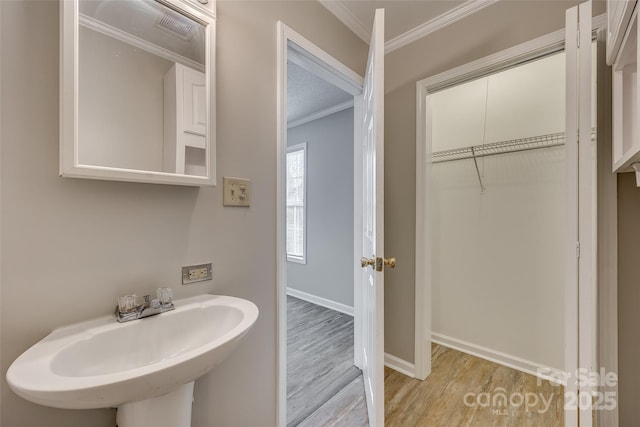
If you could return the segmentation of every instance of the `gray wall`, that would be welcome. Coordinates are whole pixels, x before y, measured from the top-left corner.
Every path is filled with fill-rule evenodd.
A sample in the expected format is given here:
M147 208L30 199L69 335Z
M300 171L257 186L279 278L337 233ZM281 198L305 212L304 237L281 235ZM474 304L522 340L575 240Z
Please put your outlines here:
M635 425L640 417L640 406L637 401L640 394L640 341L638 337L638 331L640 324L640 310L638 309L640 300L640 286L638 282L640 275L640 251L637 246L640 241L640 227L638 223L640 216L640 188L636 187L634 173L618 174L618 325L619 353L618 357L619 393L618 401L620 426L630 426Z
M353 250L353 210L354 138L353 107L289 129L287 142L289 146L307 142L307 263L303 264L287 262L287 287L353 307L354 287Z
M276 110L276 21L281 20L359 73L363 74L367 47L317 2L218 1L217 62L217 151L218 183L227 175L252 178L253 199L251 209L223 208L221 188L198 188L58 178L58 59L59 9L57 1L1 1L1 164L1 276L1 425L7 427L114 427L116 414L110 409L83 411L57 410L29 403L9 390L4 378L7 367L23 351L50 332L54 327L111 313L118 295L132 291L142 295L160 285L173 287L177 298L209 292L244 297L257 303L261 313L256 325L229 360L196 383L193 427L246 427L275 425L276 413ZM214 280L185 287L179 285L181 265L212 261Z
M385 351L409 362L414 362L414 331L415 313L414 306L415 274L415 178L416 103L415 83L419 80L484 57L564 27L565 10L582 1L501 1L409 45L385 55L385 256L395 256L399 260L396 269L385 269ZM594 16L604 12L604 1L597 1L594 5Z

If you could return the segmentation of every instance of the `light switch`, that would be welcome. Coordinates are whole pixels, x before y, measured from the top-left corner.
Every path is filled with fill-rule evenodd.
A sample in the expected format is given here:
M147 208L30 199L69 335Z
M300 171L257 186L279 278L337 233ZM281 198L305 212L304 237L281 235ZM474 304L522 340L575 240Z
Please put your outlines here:
M235 206L246 207L250 206L251 185L251 181L248 179L229 177L223 177L223 206Z

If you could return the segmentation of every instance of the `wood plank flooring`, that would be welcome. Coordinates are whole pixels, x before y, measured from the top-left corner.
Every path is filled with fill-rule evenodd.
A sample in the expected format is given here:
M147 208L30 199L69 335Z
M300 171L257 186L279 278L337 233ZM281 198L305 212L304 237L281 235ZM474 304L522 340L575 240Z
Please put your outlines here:
M302 422L298 427L342 426L340 427L369 427L366 402L363 379L362 375L360 375L339 392L339 393L324 404Z
M438 345L432 346L432 374L424 381L416 380L385 367L385 426L402 427L446 427L469 426L488 427L492 426L511 427L529 426L534 427L554 427L563 425L563 388L525 373ZM503 394L512 404L498 398ZM530 402L520 403L520 396Z
M287 297L287 427L300 425L309 427L324 426L333 426L352 427L367 426L368 422L361 371L353 365L353 317L293 297Z
M432 373L424 382L413 379L385 367L385 425L389 427L554 427L563 425L563 388L516 370L435 344L432 347ZM353 366L353 318L349 316L288 296L288 344L287 401L288 427L369 427L361 372Z

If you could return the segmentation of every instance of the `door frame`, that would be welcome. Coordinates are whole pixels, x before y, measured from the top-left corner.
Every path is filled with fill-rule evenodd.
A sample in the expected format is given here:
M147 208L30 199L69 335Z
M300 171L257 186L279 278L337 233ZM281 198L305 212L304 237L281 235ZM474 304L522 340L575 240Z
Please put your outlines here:
M415 378L425 379L431 373L431 318L430 314L432 285L430 274L431 250L430 207L426 196L429 192L431 167L430 156L431 139L427 129L430 107L427 98L429 94L533 59L563 49L565 38L565 28L417 82L416 87L416 206L415 361ZM595 330L594 366L600 366L611 372L617 372L617 213L616 178L609 168L611 164L610 74L603 63L606 28L606 14L592 18L592 29L598 44L598 110L597 136L599 142L597 156L597 236L598 242L595 263L597 274L596 300L588 316L596 323ZM599 425L618 426L618 411L617 407L612 411L598 411ZM579 352L575 344L566 342L565 353ZM578 298L576 294L574 303L578 305ZM593 270L594 265L588 265L589 269ZM613 391L617 395L617 385Z
M277 26L277 184L276 201L276 228L277 338L277 407L276 416L277 426L286 427L287 339L287 277L286 244L286 161L287 139L287 61L291 60L313 74L319 75L354 96L354 249L353 260L354 306L354 364L358 367L362 367L362 321L362 307L360 299L355 297L362 294L359 280L361 269L359 262L361 257L359 244L362 240L362 201L360 195L362 194L361 161L361 144L355 142L361 141L361 129L357 124L362 114L361 101L364 78L333 57L300 34L279 20ZM291 46L290 41L298 46Z

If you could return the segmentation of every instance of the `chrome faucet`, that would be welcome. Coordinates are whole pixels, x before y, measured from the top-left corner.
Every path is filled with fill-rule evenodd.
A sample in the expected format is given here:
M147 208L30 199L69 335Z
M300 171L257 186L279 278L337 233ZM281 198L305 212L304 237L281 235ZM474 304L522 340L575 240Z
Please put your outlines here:
M142 304L137 304L137 296L134 294L121 296L118 300L118 306L116 307L115 314L117 321L121 323L151 316L176 309L172 301L173 295L170 288L158 288L157 293L157 298L151 299L150 294L143 297L144 300Z

